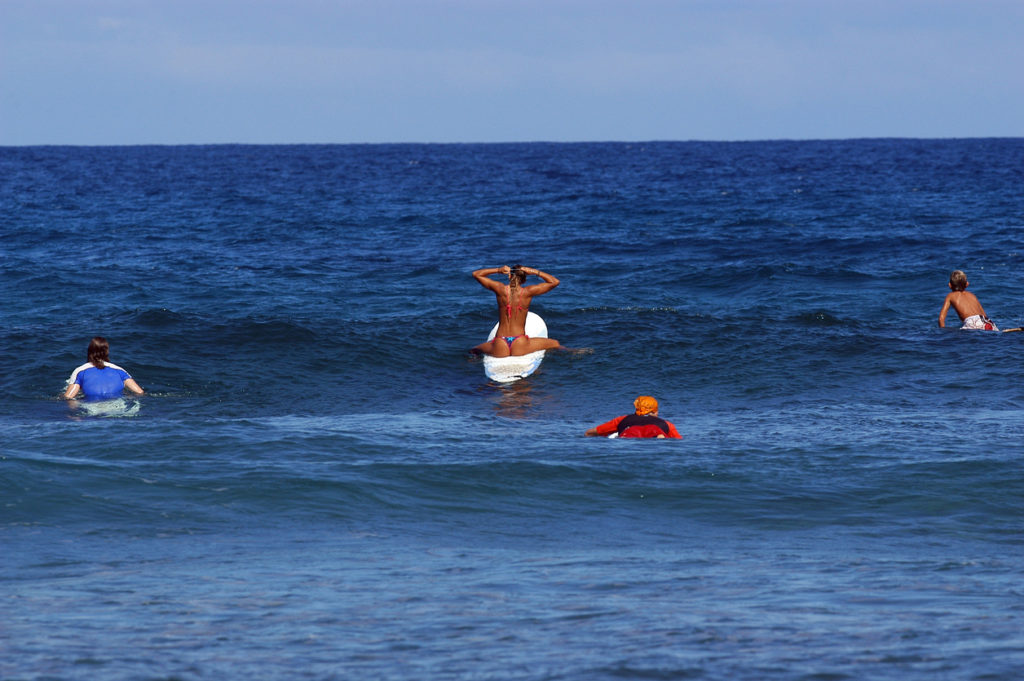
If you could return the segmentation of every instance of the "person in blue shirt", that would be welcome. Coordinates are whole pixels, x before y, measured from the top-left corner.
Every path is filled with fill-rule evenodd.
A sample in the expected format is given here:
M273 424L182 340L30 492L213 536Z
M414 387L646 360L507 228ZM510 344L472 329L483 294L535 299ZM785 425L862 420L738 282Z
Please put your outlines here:
M126 370L109 362L109 344L104 337L94 337L88 347L88 362L75 369L68 380L68 386L63 397L73 400L81 391L87 399L108 399L120 397L125 388L136 394L143 394L143 390Z

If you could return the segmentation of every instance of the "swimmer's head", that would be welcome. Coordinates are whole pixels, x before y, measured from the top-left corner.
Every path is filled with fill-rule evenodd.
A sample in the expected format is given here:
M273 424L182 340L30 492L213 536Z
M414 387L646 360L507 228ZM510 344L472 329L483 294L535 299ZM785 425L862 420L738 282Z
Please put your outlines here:
M515 264L510 267L509 277L510 285L520 286L525 282L527 276L521 265Z
M640 396L634 401L635 413L638 415L645 415L658 412L658 402L654 397L648 396Z
M98 368L103 368L105 362L109 362L109 345L107 341L104 337L94 337L91 341L88 348L87 355L89 361Z
M968 284L966 274L960 270L955 270L950 274L949 284L950 288L955 291L964 291Z

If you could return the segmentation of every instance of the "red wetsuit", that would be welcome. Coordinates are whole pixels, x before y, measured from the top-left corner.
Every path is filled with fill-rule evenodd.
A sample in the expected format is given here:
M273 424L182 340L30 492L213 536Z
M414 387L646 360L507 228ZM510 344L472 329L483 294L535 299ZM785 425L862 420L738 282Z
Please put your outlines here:
M619 437L655 438L660 435L673 439L683 439L671 422L652 415L645 415L629 414L617 418L596 427L597 434L605 436L618 432Z

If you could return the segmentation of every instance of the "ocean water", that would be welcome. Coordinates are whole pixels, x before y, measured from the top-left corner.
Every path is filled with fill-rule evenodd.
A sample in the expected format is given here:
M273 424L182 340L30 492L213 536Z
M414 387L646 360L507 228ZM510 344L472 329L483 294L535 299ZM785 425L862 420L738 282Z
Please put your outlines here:
M1011 679L1024 677L1024 392L1020 366L1024 336L936 327L950 270L963 268L989 315L1003 328L1024 326L1024 139L706 143L0 148L1 335L6 354L0 423L0 679L468 679L537 680L652 679L804 680ZM562 344L592 353L551 353L534 376L506 386L490 383L467 349L483 340L497 316L494 299L469 276L472 269L519 262L553 273L562 284L532 304ZM129 370L148 394L111 403L70 405L58 397L94 334L109 338L112 360ZM585 429L627 412L637 394L654 394L684 441L624 441L582 437Z

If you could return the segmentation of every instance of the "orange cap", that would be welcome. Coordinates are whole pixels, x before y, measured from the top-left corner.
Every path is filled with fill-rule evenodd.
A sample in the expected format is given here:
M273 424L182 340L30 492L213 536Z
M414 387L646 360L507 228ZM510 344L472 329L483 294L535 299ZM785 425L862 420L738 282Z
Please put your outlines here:
M658 402L654 397L648 396L639 396L634 402L635 411L637 415L644 415L658 411Z

